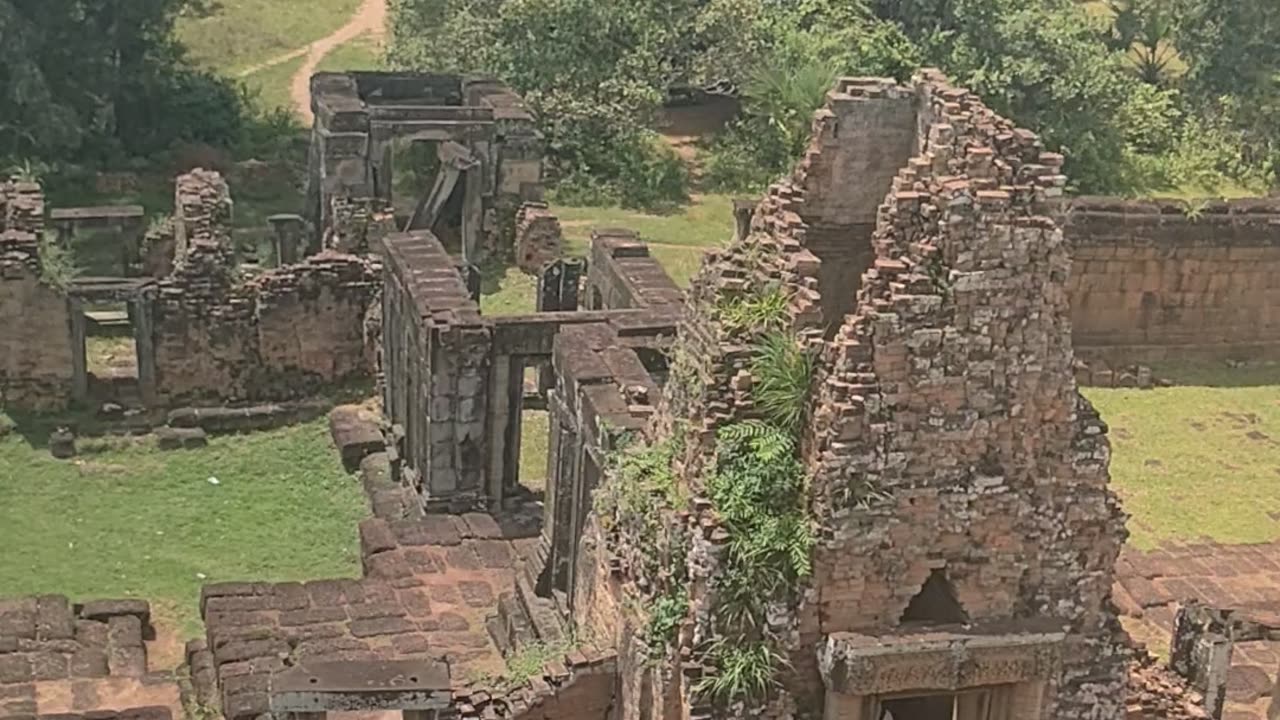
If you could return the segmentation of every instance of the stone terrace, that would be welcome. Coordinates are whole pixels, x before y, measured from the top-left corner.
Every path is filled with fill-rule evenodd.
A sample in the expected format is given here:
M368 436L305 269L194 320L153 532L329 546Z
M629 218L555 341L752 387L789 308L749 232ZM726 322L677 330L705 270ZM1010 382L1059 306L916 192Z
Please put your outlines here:
M58 716L70 720L92 711L96 720L166 720L183 716L179 688L171 673L149 673L144 638L150 634L150 608L146 602L137 600L106 600L73 605L62 595L0 599L0 718Z
M1114 596L1130 631L1138 638L1166 642L1173 632L1179 605L1193 600L1210 607L1235 609L1238 614L1273 628L1266 637L1235 642L1227 682L1223 720L1262 720L1267 718L1267 707L1280 665L1280 542L1234 546L1207 542L1199 543L1167 543L1161 549L1145 552L1129 548L1123 551L1117 563Z

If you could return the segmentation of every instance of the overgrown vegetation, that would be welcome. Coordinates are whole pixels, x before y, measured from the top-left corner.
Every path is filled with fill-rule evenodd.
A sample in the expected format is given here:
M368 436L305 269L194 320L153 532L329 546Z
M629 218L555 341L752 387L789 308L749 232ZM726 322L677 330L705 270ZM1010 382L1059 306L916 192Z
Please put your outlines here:
M651 140L657 112L670 87L716 81L739 89L744 114L705 146L702 188L735 192L758 189L784 172L803 150L812 115L836 75L878 75L904 79L920 65L936 65L1016 121L1041 133L1051 148L1067 154L1067 174L1082 192L1146 193L1193 187L1208 193L1242 185L1259 190L1273 179L1280 131L1271 120L1280 101L1280 22L1266 0L1110 0L1104 4L1066 0L860 0L643 0L618 5L582 0L395 0L391 58L402 67L482 69L511 80L541 115L564 201L648 205L680 201L684 181L675 161Z
M756 332L763 333L782 329L788 317L788 307L789 299L779 287L771 287L761 292L719 297L713 309L716 318L727 332L733 335Z
M772 424L794 436L801 429L807 405L809 385L814 369L814 357L789 335L778 332L772 332L764 336L757 348L752 364L752 373L754 378L753 397Z
M45 234L40 238L38 251L40 266L40 278L43 283L59 290L67 289L80 271L71 252L61 244L57 240L52 234Z

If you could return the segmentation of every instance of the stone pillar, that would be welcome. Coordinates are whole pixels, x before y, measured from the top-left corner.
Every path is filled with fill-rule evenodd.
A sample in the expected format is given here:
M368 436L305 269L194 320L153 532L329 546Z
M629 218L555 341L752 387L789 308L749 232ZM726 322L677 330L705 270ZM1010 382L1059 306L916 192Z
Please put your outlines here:
M149 407L155 405L158 397L153 322L153 298L143 294L130 303L136 350L138 372L139 392L143 405Z
M738 199L733 201L733 213L735 225L735 229L734 242L739 242L745 238L750 232L751 221L755 206L755 200Z
M479 259L480 240L483 232L483 217L484 213L482 193L483 169L478 165L466 171L461 179L465 183L462 216L462 249L464 261L470 264L477 263Z
M73 297L68 299L68 307L70 328L72 359L72 400L77 403L85 403L88 398L88 382L86 348L86 319L82 300Z
M1189 603L1179 608L1174 625L1169 664L1172 669L1191 683L1192 687L1204 694L1205 710L1216 720L1222 716L1234 642L1228 636L1229 629L1214 610L1194 603Z
M290 265L301 261L301 248L304 241L304 221L301 216L294 214L277 214L269 217L268 220L274 232L273 241L276 257L277 266Z
M490 369L488 418L489 460L486 472L487 484L486 490L490 507L495 511L501 510L501 504L509 489L518 483L519 473L520 438L523 392L523 360L517 356L495 356Z

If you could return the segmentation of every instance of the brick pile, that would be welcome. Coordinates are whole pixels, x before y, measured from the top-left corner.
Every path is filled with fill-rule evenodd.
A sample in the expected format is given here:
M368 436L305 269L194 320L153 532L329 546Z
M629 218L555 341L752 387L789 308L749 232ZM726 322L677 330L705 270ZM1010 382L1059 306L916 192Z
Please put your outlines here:
M1187 681L1162 665L1153 657L1144 651L1139 651L1129 667L1126 709L1126 720L1208 720L1209 716L1203 708L1203 697L1188 686Z
M175 211L174 222L175 244L175 263L180 273L222 283L229 283L235 264L231 227L233 205L229 188L224 178L217 171L196 169L177 178L175 184Z
M535 275L539 274L547 263L560 259L563 255L563 236L560 222L545 203L524 203L516 215L515 250L516 265L524 272Z
M331 225L326 231L323 247L344 253L359 254L369 254L381 246L382 239L396 231L394 215L389 205L379 198L335 196L331 200Z

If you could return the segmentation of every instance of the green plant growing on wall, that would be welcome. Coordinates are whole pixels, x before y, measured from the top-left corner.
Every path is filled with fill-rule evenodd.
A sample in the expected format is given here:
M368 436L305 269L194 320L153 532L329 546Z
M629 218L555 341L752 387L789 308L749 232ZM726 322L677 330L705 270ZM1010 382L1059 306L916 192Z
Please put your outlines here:
M695 688L697 692L706 694L715 701L726 705L739 700L749 701L761 698L775 685L777 672L786 663L786 659L775 651L767 642L759 641L740 643L723 638L713 645L707 655L717 669L717 674L705 677Z
M1182 210L1183 214L1188 220L1197 221L1201 218L1209 203L1208 199L1200 199L1196 200L1190 200L1182 202Z
M45 284L60 290L66 290L80 272L74 261L72 253L61 245L53 238L46 236L41 238L38 245L38 251L41 281Z
M789 297L778 287L774 286L757 293L747 294L719 300L714 307L714 315L730 333L752 332L767 332L784 329L788 315Z
M661 656L661 651L676 639L677 631L688 615L689 605L688 590L683 587L672 587L664 594L658 596L648 607L649 621L645 634L645 641L649 649L651 657Z
M616 448L609 458L610 480L597 491L595 501L602 528L617 542L639 552L635 553L642 565L639 574L648 580L641 603L650 619L642 634L650 656L655 659L662 655L688 612L687 567L689 539L683 526L673 521L674 512L687 506L688 498L673 469L673 462L683 454L685 433L678 423L670 436L656 444L633 440Z
M814 358L792 336L779 332L771 332L757 345L751 368L755 383L752 394L769 422L790 433L798 431L804 419L811 380L814 368Z

